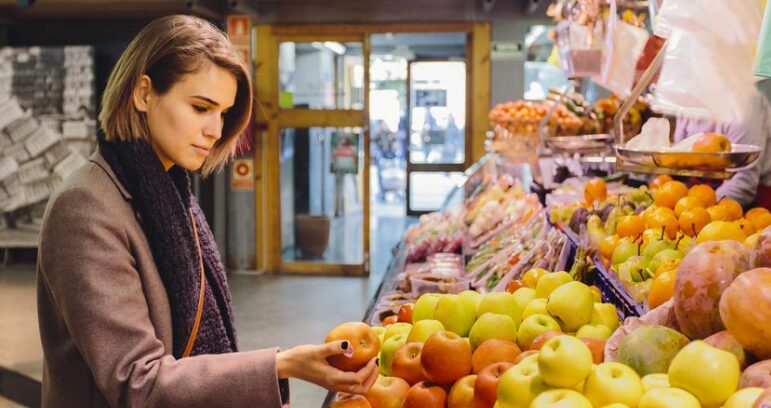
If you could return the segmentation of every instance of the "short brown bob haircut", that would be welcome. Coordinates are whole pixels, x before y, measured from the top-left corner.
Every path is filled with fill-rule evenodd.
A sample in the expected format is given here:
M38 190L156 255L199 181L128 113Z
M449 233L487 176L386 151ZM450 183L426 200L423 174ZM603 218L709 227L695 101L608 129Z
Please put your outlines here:
M172 15L156 19L143 28L123 53L110 75L103 95L99 121L106 140L128 141L141 139L149 142L150 137L145 115L134 107L132 96L137 83L144 74L150 77L153 89L157 93L164 94L185 75L193 73L209 62L232 73L237 80L237 92L234 105L225 115L222 137L216 142L202 167L202 174L208 175L225 165L235 154L239 137L248 124L252 109L253 92L250 75L246 63L221 30L205 20L188 15Z

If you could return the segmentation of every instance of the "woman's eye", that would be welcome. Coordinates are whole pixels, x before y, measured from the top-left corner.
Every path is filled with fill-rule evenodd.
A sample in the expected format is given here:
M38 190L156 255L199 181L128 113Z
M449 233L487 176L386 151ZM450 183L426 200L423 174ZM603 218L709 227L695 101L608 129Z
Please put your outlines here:
M197 105L193 105L194 110L195 110L202 113L207 111L207 108L202 106Z

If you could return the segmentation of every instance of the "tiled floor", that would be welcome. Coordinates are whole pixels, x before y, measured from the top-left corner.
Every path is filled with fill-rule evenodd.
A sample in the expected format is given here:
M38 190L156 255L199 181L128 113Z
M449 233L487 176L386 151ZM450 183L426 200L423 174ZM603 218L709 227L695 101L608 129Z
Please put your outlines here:
M230 285L234 299L241 348L245 350L274 346L285 348L307 343L321 343L329 329L342 322L360 320L381 279L390 258L390 249L399 239L405 228L405 219L395 216L373 220L372 275L368 278L289 276L257 275L238 273L230 276ZM0 270L0 367L39 381L42 373L42 356L36 314L34 266L30 264L16 264ZM298 381L291 381L292 407L313 408L320 406L327 392L319 387ZM0 396L0 407L15 407L20 406Z

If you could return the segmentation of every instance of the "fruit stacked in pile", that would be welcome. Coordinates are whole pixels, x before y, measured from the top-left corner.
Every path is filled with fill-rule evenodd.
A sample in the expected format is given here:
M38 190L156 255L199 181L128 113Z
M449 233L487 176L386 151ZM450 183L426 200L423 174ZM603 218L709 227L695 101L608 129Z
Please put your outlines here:
M543 103L520 100L516 101L510 101L498 104L489 112L489 118L494 127L499 126L514 134L524 134L537 132L540 121L546 116L548 108Z

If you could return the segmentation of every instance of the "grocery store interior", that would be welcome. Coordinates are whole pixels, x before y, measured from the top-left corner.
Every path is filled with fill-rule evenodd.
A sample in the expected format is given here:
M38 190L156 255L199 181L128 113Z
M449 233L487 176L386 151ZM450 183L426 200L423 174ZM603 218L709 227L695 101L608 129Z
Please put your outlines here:
M232 163L207 177L191 172L191 187L209 224L227 274L241 351L324 343L334 327L349 322L364 322L378 345L378 378L366 396L353 396L294 378L288 382L294 407L723 407L730 408L771 406L771 222L771 38L771 6L760 0L715 3L699 0L0 0L0 408L53 406L44 389L44 350L38 318L39 298L46 293L36 269L47 204L67 178L94 161L102 96L115 63L140 30L158 17L179 14L201 17L225 32L247 64L254 83L254 109ZM69 290L90 290L74 281Z

